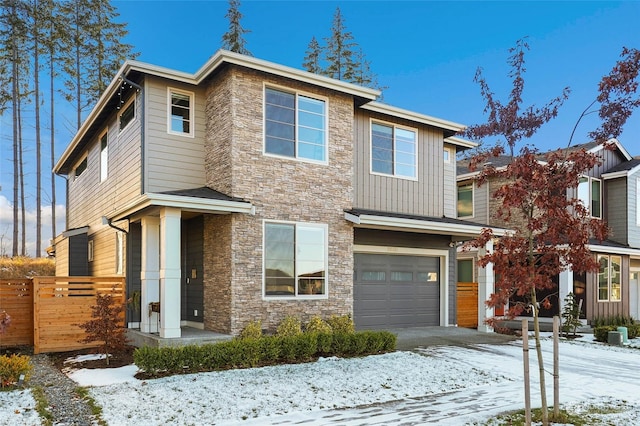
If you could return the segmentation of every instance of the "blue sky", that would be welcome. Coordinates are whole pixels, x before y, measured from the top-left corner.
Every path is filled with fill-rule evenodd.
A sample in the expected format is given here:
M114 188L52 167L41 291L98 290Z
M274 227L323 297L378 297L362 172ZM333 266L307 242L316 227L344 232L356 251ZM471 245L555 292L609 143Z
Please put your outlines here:
M511 89L506 61L509 49L520 38L527 37L531 48L526 57L525 104L541 106L569 86L573 92L557 118L527 142L542 150L566 146L572 129L581 112L597 96L597 83L613 68L623 46L640 48L640 2L588 1L555 2L369 1L245 1L241 3L242 25L251 31L246 37L248 48L256 57L300 69L311 36L321 41L328 36L336 7L340 6L347 27L363 50L381 84L388 87L384 92L384 103L467 125L485 122L484 103L473 77L478 66L482 67L489 84L500 100L504 98ZM193 73L220 47L221 36L227 29L227 1L114 0L120 14L119 21L128 24L129 34L125 41L134 45L141 61ZM10 244L12 187L10 114L0 117L0 255ZM73 109L63 102L57 106L57 159L72 137ZM640 155L640 111L637 111L619 139L632 155ZM27 154L27 228L32 234L35 222L35 167ZM64 229L64 180L58 177L57 185L59 232ZM579 126L574 143L586 142L587 133L598 125L593 116ZM50 236L50 230L46 226L42 233L45 246ZM43 212L43 224L48 225L50 209ZM42 185L46 189L51 187L47 175Z

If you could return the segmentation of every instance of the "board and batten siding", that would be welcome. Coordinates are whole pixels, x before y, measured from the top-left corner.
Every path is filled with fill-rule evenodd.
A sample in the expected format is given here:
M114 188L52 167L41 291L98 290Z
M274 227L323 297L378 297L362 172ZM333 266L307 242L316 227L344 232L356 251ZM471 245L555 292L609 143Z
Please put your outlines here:
M435 128L380 114L356 109L354 115L354 208L438 217L442 217L445 211L444 200L444 189L443 132ZM388 124L395 124L417 129L418 146L417 151L418 157L417 180L413 180L371 173L371 145L370 124L372 120Z
M628 244L628 234L627 230L628 222L627 195L628 193L627 178L616 178L605 181L604 186L604 199L606 204L605 209L606 214L605 219L608 225L611 229L611 233L610 238L617 242L624 244Z
M175 190L195 188L205 186L204 151L205 125L205 103L206 99L203 89L158 78L148 77L145 82L146 98L146 113L145 176L146 192L152 193ZM194 131L193 136L170 134L168 130L168 87L194 94Z
M640 191L640 172L636 172L627 178L627 184L628 190L627 195L628 201L627 206L628 216L627 214L628 222L628 244L632 247L640 247L640 201L639 197Z

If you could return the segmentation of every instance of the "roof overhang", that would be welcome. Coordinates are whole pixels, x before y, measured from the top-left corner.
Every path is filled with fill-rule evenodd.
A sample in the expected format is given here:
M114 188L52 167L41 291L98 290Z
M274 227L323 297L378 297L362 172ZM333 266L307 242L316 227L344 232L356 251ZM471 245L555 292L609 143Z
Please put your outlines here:
M469 238L474 238L480 235L485 228L488 227L469 222L438 220L435 218L414 218L395 216L381 214L357 213L345 211L345 219L360 228L365 228L391 230L443 235L450 235L454 237ZM500 228L491 228L495 236L503 236L508 230Z
M622 247L605 245L591 244L587 246L590 252L611 254L628 255L636 257L640 257L640 248Z
M600 151L605 148L605 145L612 145L616 147L621 153L627 161L631 160L633 157L629 153L616 138L611 138L604 144L599 144L592 148L587 151L594 154Z
M431 126L445 130L446 132L445 136L449 138L455 134L464 130L466 127L465 125L445 120L411 111L399 108L379 102L370 102L360 107L362 109L388 115ZM473 142L465 141L466 143L473 144ZM463 141L463 139L455 138L459 141Z
M224 214L235 213L255 214L255 208L250 202L242 201L235 201L183 196L155 193L148 193L138 197L134 201L106 217L110 220L116 221L129 218L146 209L152 207L172 207L187 211L202 213Z
M452 136L444 139L444 142L450 144L457 146L464 149L468 149L477 147L479 145L475 142L471 141L457 137Z
M640 171L640 164L638 164L638 165L628 170L622 170L617 172L607 173L602 174L602 179L606 180L610 179L621 178L627 178Z
M121 67L92 110L82 124L54 167L54 172L59 174L70 167L67 163L70 159L112 97L117 94L123 79L133 73L153 76L196 86L200 84L214 72L226 64L232 64L283 77L292 79L348 94L367 102L375 99L380 96L381 91L338 80L301 70L224 50L218 50L196 73L192 74L133 60L126 61Z

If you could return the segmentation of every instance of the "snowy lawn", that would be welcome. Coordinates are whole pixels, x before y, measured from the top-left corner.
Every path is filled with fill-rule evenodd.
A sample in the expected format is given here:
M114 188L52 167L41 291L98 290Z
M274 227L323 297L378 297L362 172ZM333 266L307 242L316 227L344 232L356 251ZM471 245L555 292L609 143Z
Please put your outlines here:
M454 424L472 424L489 420L499 413L523 408L522 349L519 341L508 345L479 345L468 348L443 346L426 348L415 352L400 352L354 359L325 358L313 363L185 375L145 381L135 380L136 367L130 366L116 369L72 370L67 374L80 385L90 387L90 394L103 409L103 419L110 425L267 424L271 423L317 425L335 422L342 424L392 424L396 422ZM617 408L602 418L617 425L632 425L640 415L640 409L629 407L640 406L640 382L637 375L640 357L639 348L618 348L587 341L589 337L574 341L562 340L560 344L560 399L563 406L583 411L587 404ZM34 402L28 391L0 392L0 424L39 424L33 412ZM532 404L540 407L535 351L531 348ZM543 345L546 370L552 371L552 341L545 338ZM548 401L553 402L552 377L547 375Z

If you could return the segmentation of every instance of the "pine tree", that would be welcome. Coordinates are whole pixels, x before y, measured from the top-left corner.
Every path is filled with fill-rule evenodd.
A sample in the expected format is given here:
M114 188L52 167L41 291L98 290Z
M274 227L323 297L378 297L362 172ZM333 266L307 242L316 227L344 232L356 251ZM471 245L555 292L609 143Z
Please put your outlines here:
M243 36L245 34L250 32L250 30L244 29L240 22L243 16L239 10L240 4L240 0L229 0L229 8L225 16L229 21L229 28L227 32L222 35L222 48L240 54L252 56L251 52L246 47L246 41Z
M323 74L323 70L320 63L322 55L322 48L315 37L313 36L308 46L302 65L307 71L318 74Z
M352 81L357 66L354 59L354 50L357 46L351 32L346 30L346 26L339 7L337 7L333 19L333 24L331 30L331 37L325 38L326 44L326 48L324 49L325 59L328 65L325 71L326 75L332 78L349 82Z

